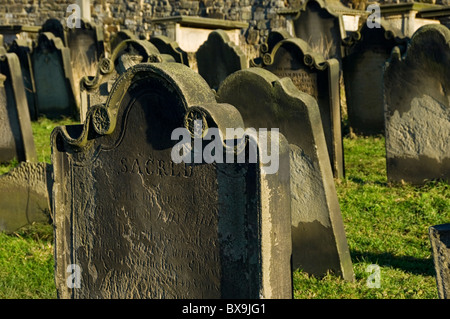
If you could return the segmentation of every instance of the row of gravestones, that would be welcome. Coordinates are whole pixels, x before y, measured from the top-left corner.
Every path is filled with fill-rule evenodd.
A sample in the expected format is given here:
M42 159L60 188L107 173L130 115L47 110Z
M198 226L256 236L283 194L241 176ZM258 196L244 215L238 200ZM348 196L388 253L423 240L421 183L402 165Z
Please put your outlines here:
M313 97L298 90L289 78L280 79L269 71L257 68L238 71L226 78L215 93L200 75L183 64L164 62L140 63L130 67L116 79L104 104L95 105L89 109L84 124L56 128L52 133L53 195L52 201L55 232L55 274L58 296L67 298L292 298L292 269L299 269L320 276L330 270L348 280L353 280L354 276L325 142L318 104ZM76 271L75 281L68 284L68 268ZM213 154L213 161L208 160L206 154ZM236 135L229 136L230 128ZM179 161L180 149L184 155ZM268 169L274 163L276 170Z

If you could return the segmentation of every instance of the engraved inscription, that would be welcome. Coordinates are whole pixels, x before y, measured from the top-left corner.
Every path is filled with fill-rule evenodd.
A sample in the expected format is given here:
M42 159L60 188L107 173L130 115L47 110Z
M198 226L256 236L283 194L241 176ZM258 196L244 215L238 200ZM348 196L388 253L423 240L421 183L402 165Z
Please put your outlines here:
M303 92L311 95L317 99L318 95L317 80L317 74L313 73L309 73L304 70L286 70L282 68L278 68L273 71L274 74L281 78L284 77L289 77L293 82L296 87Z

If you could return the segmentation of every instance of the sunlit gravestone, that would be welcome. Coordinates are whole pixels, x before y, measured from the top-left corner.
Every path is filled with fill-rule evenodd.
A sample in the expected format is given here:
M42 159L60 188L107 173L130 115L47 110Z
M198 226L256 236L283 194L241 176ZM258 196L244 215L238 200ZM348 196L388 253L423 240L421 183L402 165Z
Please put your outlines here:
M213 93L205 81L187 66L176 63L146 63L133 66L116 81L105 105L95 106L89 111L84 125L59 127L52 133L52 159L54 166L53 202L55 233L55 277L58 296L62 298L292 298L291 273L289 148L282 134L256 134L257 129L243 135L243 121L238 111L230 104L217 104ZM264 144L261 140L262 135L268 135L269 143ZM238 161L241 154L248 154L247 161ZM228 129L237 129L234 135L225 134ZM221 154L228 159L220 162ZM278 156L266 158L272 152Z

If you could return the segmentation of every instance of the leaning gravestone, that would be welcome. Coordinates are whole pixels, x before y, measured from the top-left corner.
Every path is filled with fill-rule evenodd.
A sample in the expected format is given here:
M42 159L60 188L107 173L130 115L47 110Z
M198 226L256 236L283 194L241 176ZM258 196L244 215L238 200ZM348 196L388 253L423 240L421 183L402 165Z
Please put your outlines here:
M211 88L217 89L222 81L229 75L234 72L248 67L248 62L245 53L235 44L229 38L225 31L221 30L215 30L209 34L208 38L199 48L196 53L196 57L198 69L198 73L204 78Z
M436 282L438 291L438 295L440 299L450 299L450 224L443 224L430 227L429 231L429 235L433 256L433 260L436 273Z
M343 62L343 74L345 86L346 100L348 112L348 118L350 126L355 133L365 135L384 134L384 112L383 89L383 66L390 56L392 49L396 46L402 46L406 47L407 38L402 37L401 32L392 27L383 21L380 28L369 28L366 22L359 30L355 32L346 40L347 52Z
M297 38L286 38L274 45L269 45L273 47L271 51L262 51L261 67L270 71L279 77L289 77L300 91L307 93L312 96L317 100L319 107L321 119L334 176L341 179L344 175L344 162L342 138L339 90L339 62L335 59L325 60L320 54L314 53L305 41Z
M298 90L289 78L280 79L270 72L260 68L252 68L234 73L226 78L217 92L218 103L229 103L235 106L242 115L246 126L256 127L277 128L289 141L291 148L290 172L291 176L291 191L293 267L315 275L322 276L331 271L347 280L353 280L352 265L327 150L317 103L312 97Z
M20 64L18 57L13 53L7 53L3 47L0 47L0 86L0 162L6 162L15 159L18 161L36 161L37 157L32 131L27 101L22 76Z
M141 40L124 40L117 46L109 58L102 58L98 64L95 76L84 76L80 81L81 98L80 117L81 122L83 123L89 108L95 105L105 103L110 91L112 85L122 73L134 65L141 63L160 62L164 61L168 62L174 59L170 56L160 54L159 50L152 44L147 41Z
M39 35L37 45L34 49L31 59L33 68L34 80L36 88L36 101L38 113L46 115L49 118L56 118L66 116L78 118L78 108L70 59L70 53L68 48L64 46L61 40L50 33L44 32Z
M279 136L279 170L273 174L266 174L261 163L261 153L257 152L258 162L222 163L197 160L198 146L194 145L194 160L191 164L173 159L179 154L177 129L189 128L187 148L192 145L189 133L196 130L196 120L200 121L205 142L211 129L218 127L222 135L217 136L220 147L215 148L216 154L220 154L226 128L243 128L242 118L235 108L227 104L217 104L213 93L205 81L191 69L179 63L146 63L133 66L117 80L105 105L99 105L90 109L85 124L56 128L52 134L52 159L54 167L53 204L55 232L55 279L59 297L68 298L292 298L290 261L291 253L290 228L289 154L286 140ZM249 144L238 143L242 152L250 152ZM236 139L244 141L240 134Z
M29 163L23 162L18 166L0 177L0 231L7 232L13 232L24 226L36 223L51 223L50 205L51 177L51 165L44 163Z
M14 53L18 56L20 63L23 79L31 120L36 121L38 116L35 100L35 96L36 92L31 62L32 43L26 39L15 39L9 48L9 52Z
M387 175L389 181L398 182L403 181L415 184L422 184L428 180L439 179L450 180L450 145L447 140L450 134L450 30L443 25L426 25L417 30L411 39L406 53L402 56L399 49L395 48L390 59L385 68L384 79L386 130L386 143Z

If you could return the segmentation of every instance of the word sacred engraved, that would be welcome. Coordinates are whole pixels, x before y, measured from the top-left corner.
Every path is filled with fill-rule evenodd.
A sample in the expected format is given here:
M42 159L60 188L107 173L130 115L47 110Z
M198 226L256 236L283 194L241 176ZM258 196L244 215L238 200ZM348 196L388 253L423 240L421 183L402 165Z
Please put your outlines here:
M160 159L156 160L150 156L146 159L134 158L127 158L125 157L121 158L120 163L121 164L119 174L122 173L124 174L129 173L134 174L155 175L163 177L183 177L187 178L192 176L193 172L193 167L184 163L177 164L171 161L165 161Z

